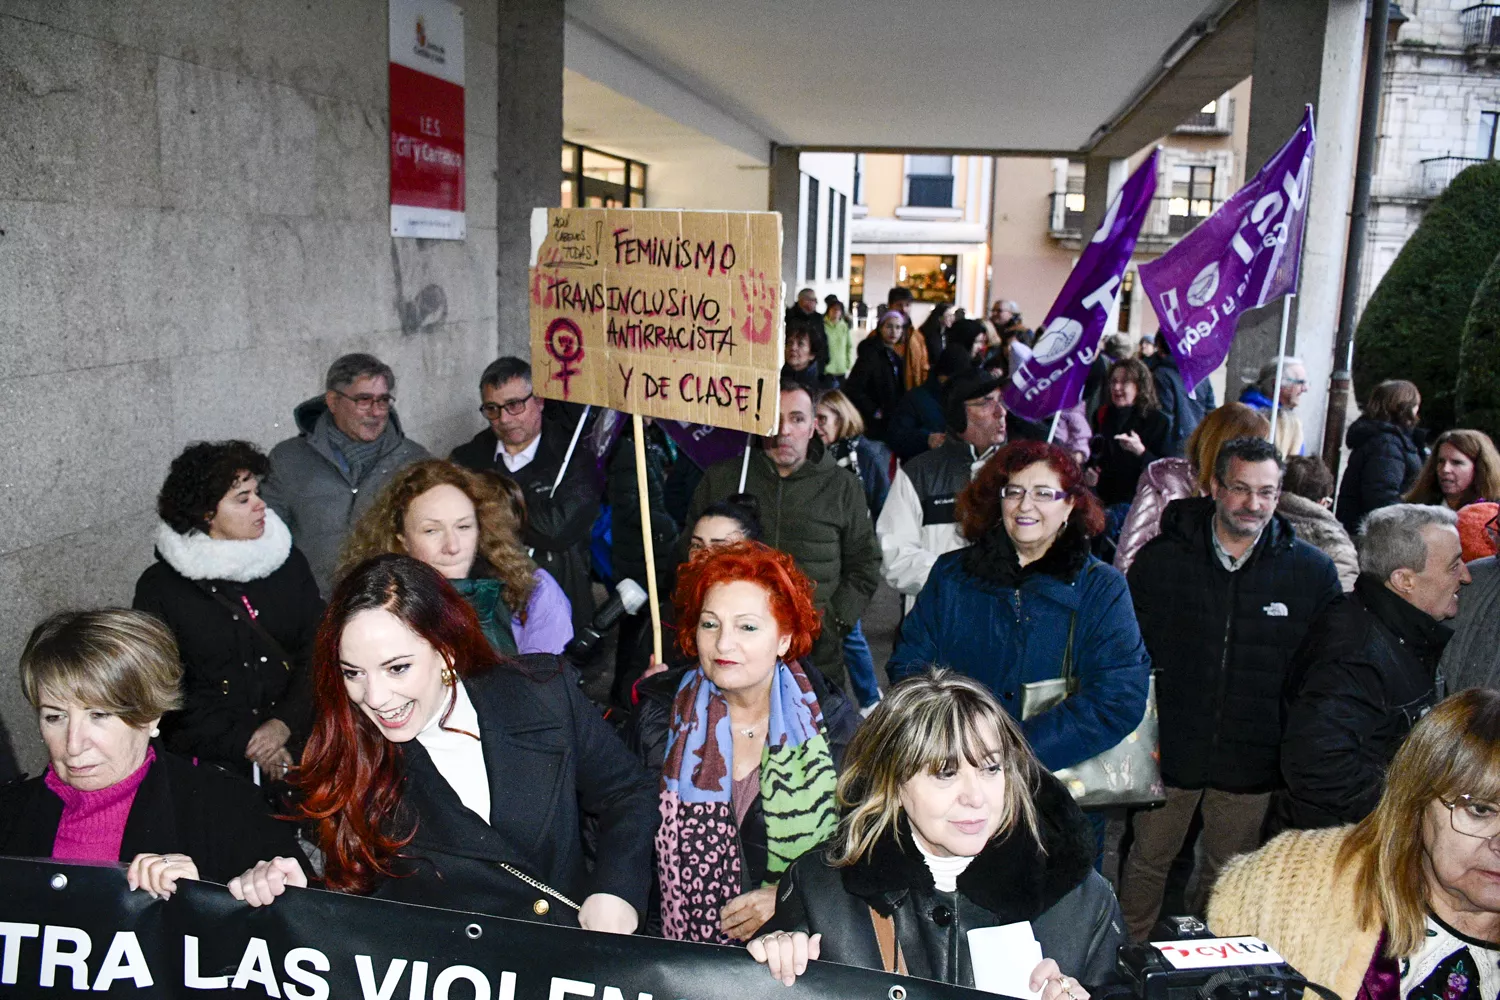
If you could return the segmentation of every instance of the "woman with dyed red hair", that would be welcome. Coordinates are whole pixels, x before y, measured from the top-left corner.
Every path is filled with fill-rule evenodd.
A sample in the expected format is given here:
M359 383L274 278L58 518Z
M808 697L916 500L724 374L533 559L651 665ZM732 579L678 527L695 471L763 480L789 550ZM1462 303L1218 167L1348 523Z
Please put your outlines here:
M1035 441L1019 441L1003 447L981 469L957 499L957 516L968 547L940 556L902 627L888 670L893 682L936 665L952 668L985 684L1013 718L1022 719L1023 685L1061 677L1066 659L1078 690L1056 706L1024 720L1021 727L1039 759L1051 771L1072 766L1114 747L1140 724L1145 712L1150 664L1123 574L1091 555L1090 540L1103 530L1104 514L1098 499L1082 484L1082 471L1072 455L1057 446Z
M634 932L647 905L654 814L652 781L580 692L570 669L550 653L504 658L492 649L471 606L436 570L408 556L384 555L360 564L337 586L317 635L313 666L315 723L301 763L302 814L317 826L328 888L406 902L623 933ZM229 883L230 892L254 905L266 905L289 886L306 885L299 867L282 857L262 862ZM585 870L579 814L598 818L596 864Z
M821 626L811 583L789 555L751 540L700 550L681 568L674 597L679 621L678 644L695 665L649 679L653 685L676 683L669 700L643 695L631 728L631 741L660 773L660 829L655 840L662 935L672 939L725 943L748 940L775 911L775 884L791 862L832 834L838 824L834 796L838 762L859 721L848 701L804 661Z

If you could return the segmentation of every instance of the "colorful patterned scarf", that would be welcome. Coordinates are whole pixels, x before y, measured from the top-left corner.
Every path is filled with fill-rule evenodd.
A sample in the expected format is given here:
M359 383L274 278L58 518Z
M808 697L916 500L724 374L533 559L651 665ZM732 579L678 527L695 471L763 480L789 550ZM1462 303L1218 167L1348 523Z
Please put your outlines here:
M744 864L732 802L733 742L727 704L722 694L699 668L687 672L674 700L660 794L661 825L655 841L660 885L663 935L669 939L735 943L721 931L720 911L740 893L760 886L743 886ZM772 678L768 736L760 767L760 800L767 830L767 884L774 884L793 861L831 835L837 824L834 796L836 777L819 703L801 666L778 661Z

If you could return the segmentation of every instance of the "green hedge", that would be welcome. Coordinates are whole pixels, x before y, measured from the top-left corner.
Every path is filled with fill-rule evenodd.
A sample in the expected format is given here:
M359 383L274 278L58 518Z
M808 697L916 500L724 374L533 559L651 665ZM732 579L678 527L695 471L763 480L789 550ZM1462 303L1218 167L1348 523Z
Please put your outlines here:
M1496 256L1476 292L1463 331L1456 394L1457 421L1460 425L1484 431L1493 439L1500 439L1500 255Z
M1475 292L1500 249L1500 160L1471 166L1459 174L1444 193L1432 202L1419 228L1411 236L1367 304L1356 332L1353 372L1357 397L1362 402L1377 382L1399 377L1415 382L1422 392L1425 426L1441 429L1456 425L1455 391L1460 367L1460 340Z

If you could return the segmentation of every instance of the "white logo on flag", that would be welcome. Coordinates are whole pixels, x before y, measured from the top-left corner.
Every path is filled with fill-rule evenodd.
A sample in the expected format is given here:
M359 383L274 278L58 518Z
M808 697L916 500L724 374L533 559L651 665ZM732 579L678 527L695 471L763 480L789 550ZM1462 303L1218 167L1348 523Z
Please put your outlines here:
M1219 261L1213 261L1203 268L1196 276L1187 289L1186 296L1188 303L1195 308L1205 305L1213 296L1217 290L1219 283Z
M1036 361L1041 364L1050 364L1066 356L1082 339L1084 328L1081 323L1066 316L1059 316L1050 323L1037 341L1033 350Z

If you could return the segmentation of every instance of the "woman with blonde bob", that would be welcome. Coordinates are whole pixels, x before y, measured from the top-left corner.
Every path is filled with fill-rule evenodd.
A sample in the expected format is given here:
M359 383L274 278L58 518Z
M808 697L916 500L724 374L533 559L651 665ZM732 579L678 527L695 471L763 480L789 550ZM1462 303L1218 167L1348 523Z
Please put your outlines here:
M1208 908L1209 926L1219 935L1254 935L1266 941L1303 975L1349 999L1414 1000L1493 997L1497 986L1496 960L1500 957L1500 692L1475 688L1446 699L1416 724L1390 765L1382 798L1373 812L1357 825L1285 833L1254 853L1234 860L1221 874Z
M836 795L844 816L834 837L795 862L782 878L768 932L749 943L751 955L789 986L814 958L984 989L994 985L976 980L969 933L1028 920L1044 957L1030 974L1030 985L1045 1000L1087 1000L1081 980L1095 986L1113 983L1117 947L1125 941L1118 905L1108 885L1093 868L1093 830L1062 785L1039 765L1017 726L982 684L947 670L933 670L894 686L858 731L848 748Z
M560 653L573 635L570 603L555 579L534 564L519 541L522 528L512 502L489 478L445 460L431 459L408 465L388 483L372 507L361 517L344 548L338 578L371 557L386 554L409 555L431 566L449 580L473 607L491 644L499 654Z

